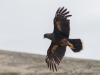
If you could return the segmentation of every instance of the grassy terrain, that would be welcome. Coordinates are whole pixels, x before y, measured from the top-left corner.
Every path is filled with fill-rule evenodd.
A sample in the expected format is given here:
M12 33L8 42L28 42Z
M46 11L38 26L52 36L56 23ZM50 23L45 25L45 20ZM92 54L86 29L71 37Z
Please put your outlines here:
M16 52L2 51L1 49L0 54L0 75L100 75L100 61L90 60L80 59L68 58L64 58L61 62L61 63L58 68L58 72L53 72L48 69L46 64L45 61L45 56L33 54L21 53Z

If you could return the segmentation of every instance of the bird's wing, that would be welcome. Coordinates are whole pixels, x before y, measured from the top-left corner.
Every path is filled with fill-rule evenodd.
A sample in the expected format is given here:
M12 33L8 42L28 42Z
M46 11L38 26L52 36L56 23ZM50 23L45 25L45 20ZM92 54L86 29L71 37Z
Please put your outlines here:
M65 46L61 46L56 44L53 42L51 42L51 44L47 52L47 55L45 60L48 66L48 68L51 68L49 69L54 71L54 70L58 71L57 70L56 64L58 64L58 66L63 57L65 53L66 49L66 47Z
M63 6L62 8L58 8L58 10L56 12L54 20L54 33L56 33L58 31L62 32L67 38L69 37L70 27L70 20L67 18L72 16L73 15L68 15L69 11L68 12L66 8L65 10ZM58 30L57 31L57 29L58 29Z

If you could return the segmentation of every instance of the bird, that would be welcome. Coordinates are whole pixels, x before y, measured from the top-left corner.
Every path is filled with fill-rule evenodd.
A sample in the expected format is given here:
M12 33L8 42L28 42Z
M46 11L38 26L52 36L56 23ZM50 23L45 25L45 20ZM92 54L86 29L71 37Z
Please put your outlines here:
M46 38L52 41L51 42L51 43L47 51L47 55L46 56L45 61L47 64L48 68L50 68L50 70L55 71L57 71L57 65L59 65L65 54L67 46L74 52L80 52L83 48L83 44L80 38L75 39L71 39L69 38L70 30L70 21L71 20L67 19L73 15L69 15L69 11L67 11L67 8L61 7L60 6L57 10L53 21L54 25L54 29L52 33L46 33L44 34L44 38Z

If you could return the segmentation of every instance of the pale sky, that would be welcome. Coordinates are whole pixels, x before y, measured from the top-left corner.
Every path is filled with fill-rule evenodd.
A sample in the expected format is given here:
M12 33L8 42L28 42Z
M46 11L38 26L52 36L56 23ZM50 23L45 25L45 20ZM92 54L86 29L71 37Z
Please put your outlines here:
M43 35L46 33L49 33L53 32L53 19L55 15L56 10L60 7L64 7L63 6L69 10L72 17L70 17L70 38L81 38L84 43L84 50L79 53L74 53L68 48L67 47L65 56L67 57L82 58L87 59L91 59L100 60L100 46L99 48L100 42L100 34L99 36L100 28L100 0L0 0L0 48L1 50L5 50L21 52L25 52L35 54L33 53L46 55L48 49L50 45L51 41L47 39L43 39Z

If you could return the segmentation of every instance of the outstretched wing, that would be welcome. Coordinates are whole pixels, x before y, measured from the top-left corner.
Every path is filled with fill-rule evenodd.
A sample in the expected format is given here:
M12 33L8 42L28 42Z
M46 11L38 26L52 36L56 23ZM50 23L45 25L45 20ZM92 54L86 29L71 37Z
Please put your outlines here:
M61 46L56 44L53 42L51 42L51 44L47 52L47 55L45 60L48 66L48 68L51 68L49 69L54 71L54 70L58 71L57 70L56 64L58 64L58 66L63 57L65 53L66 49L66 47L65 46Z
M73 15L68 15L69 11L68 12L66 8L65 10L63 6L62 8L59 8L56 12L54 20L54 33L58 33L56 32L59 31L63 33L67 38L69 38L70 28L70 20L68 20L68 17L71 17ZM57 31L57 29L58 29L58 30Z

